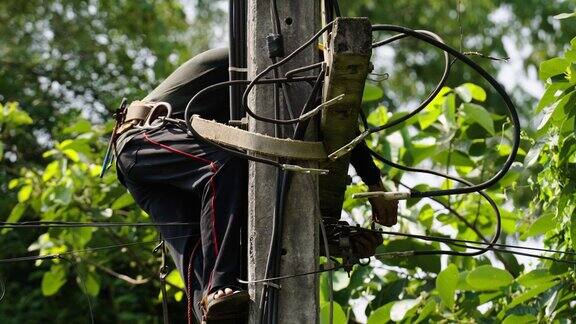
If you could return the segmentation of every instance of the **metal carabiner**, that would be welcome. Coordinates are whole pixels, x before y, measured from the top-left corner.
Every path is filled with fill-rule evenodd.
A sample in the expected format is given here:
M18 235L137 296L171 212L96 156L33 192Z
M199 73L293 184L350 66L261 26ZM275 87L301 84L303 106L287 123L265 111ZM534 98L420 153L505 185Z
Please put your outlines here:
M166 123L166 119L170 117L172 112L172 108L170 104L166 102L157 102L151 104L152 108L142 126L140 126L141 129L150 130L157 129L163 127ZM165 109L165 115L163 115L157 111L159 109Z

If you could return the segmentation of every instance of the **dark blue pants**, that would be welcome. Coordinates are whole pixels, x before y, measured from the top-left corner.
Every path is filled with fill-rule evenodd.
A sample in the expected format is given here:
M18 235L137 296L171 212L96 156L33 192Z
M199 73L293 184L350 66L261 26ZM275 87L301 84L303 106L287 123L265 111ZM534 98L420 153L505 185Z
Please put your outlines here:
M139 206L149 214L154 222L198 222L198 226L158 227L180 273L185 278L189 300L193 300L193 308L197 318L202 318L198 305L203 295L222 287L237 287L241 268L240 229L247 212L247 162L186 135L186 131L169 124L162 129L138 134L127 143L118 157L118 167L125 184Z

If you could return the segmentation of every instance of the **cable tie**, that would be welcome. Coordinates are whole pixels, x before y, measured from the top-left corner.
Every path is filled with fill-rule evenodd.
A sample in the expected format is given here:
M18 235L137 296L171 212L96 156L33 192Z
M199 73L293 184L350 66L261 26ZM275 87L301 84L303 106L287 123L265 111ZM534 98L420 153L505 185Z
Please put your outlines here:
M369 130L365 130L365 131L355 138L349 143L345 145L339 149L328 155L328 158L333 161L334 161L350 152L357 145L367 137L370 135L371 131Z
M244 68L238 67L229 66L228 69L228 71L232 72L247 73L248 73L248 68Z
M311 168L307 168L296 165L285 164L281 164L282 169L286 171L290 171L303 173L310 174L316 174L325 175L329 173L329 170L323 169Z
M317 114L323 108L325 108L335 104L336 103L342 100L345 96L345 94L342 94L338 96L327 101L322 103L313 109L304 114L302 114L299 118L299 120L303 121Z
M399 200L403 200L411 198L411 193L409 192L393 192L375 191L371 191L373 192L368 192L356 193L352 195L352 199L369 198L381 197L385 200L388 201Z
M269 286L274 288L278 290L279 290L283 287L279 284L278 284L270 282L264 282L263 285L265 286Z

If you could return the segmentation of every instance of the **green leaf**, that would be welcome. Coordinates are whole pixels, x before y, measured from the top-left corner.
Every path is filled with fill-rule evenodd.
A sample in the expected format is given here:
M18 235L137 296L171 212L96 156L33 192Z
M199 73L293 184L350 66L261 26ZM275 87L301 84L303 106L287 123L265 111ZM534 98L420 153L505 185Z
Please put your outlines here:
M15 188L20 184L20 180L19 178L15 178L15 179L10 180L8 185L8 189L10 189L10 190Z
M60 168L60 161L56 160L48 164L45 169L43 174L42 175L42 180L45 182L58 175Z
M166 281L173 285L182 289L185 289L185 285L179 272L175 269L174 268L166 277Z
M405 257L400 257L396 256L392 258L388 258L384 255L377 258L382 262L389 265L403 267L409 269L415 269L418 267L427 272L433 272L438 273L441 269L440 258L436 255L424 255ZM411 251L417 251L434 250L433 246L425 244L409 239L391 240L385 244L380 246L376 249L376 253L400 252Z
M10 214L6 220L6 222L18 222L22 216L26 209L27 205L22 203L18 203L12 209ZM10 231L10 229L6 228L1 231L0 230L0 234L4 234Z
M90 131L92 127L92 123L90 121L83 119L82 119L70 126L65 128L63 131L65 134L77 133L81 134Z
M512 299L511 303L507 305L507 308L510 309L527 301L552 288L553 287L559 283L557 282L548 282L535 287L513 298Z
M94 273L90 272L86 275L85 282L85 286L88 294L94 297L98 296L100 289L100 284L99 280ZM81 278L78 280L82 280Z
M129 192L126 192L118 198L112 203L111 208L114 210L118 210L124 208L133 204L134 203L134 199L133 198Z
M576 250L576 212L574 212L571 214L570 223L570 238L572 245L572 249Z
M385 306L380 307L371 313L369 318L368 319L367 324L384 324L389 322L390 320L390 312L395 302L390 302L384 305Z
M563 13L553 16L554 19L556 19L560 20L569 18L574 17L576 17L576 12L572 12L574 13Z
M539 73L539 78L542 80L546 80L551 77L556 75L563 74L570 63L568 60L561 58L556 57L549 60L545 61L540 64Z
M24 185L19 191L17 196L18 200L20 203L25 202L30 198L32 191L33 190L32 185Z
M419 313L419 315L416 321L415 320L415 324L419 323L425 320L429 315L435 311L437 305L435 300L434 299L430 299L422 309Z
M452 150L452 152L447 151L443 151L435 155L432 159L437 162L443 165L458 166L470 167L474 167L475 165L474 161L465 153L461 151L457 150Z
M485 129L491 134L495 135L494 122L490 113L483 107L479 105L468 103L463 103L463 110L467 118L471 119L472 121L477 123Z
M342 308L341 305L334 301L333 306L333 324L345 324L348 322L346 314ZM328 302L321 306L320 313L320 324L328 324L330 316L330 303Z
M54 189L54 196L53 200L54 202L62 205L66 205L70 204L71 200L72 200L73 188L66 184L61 185L57 186Z
M472 98L473 99L480 102L484 102L486 100L487 96L485 90L481 87L475 84L471 83L466 83L461 86L457 88L464 87L468 90Z
M66 271L63 265L59 264L51 265L50 271L44 273L42 280L41 286L42 292L44 296L51 296L57 293L60 289L66 282Z
M383 99L384 92L381 87L376 86L368 83L366 83L364 88L362 100L363 103L368 102L372 102L379 101L382 97Z
M438 117L442 114L442 107L438 105L429 104L424 110L424 111L418 114L417 117L419 124L421 129L424 130L437 121Z
M368 123L374 126L378 126L386 124L388 120L388 112L386 107L384 106L379 106L371 112L368 116L367 119Z
M551 281L558 277L557 275L553 275L546 269L536 269L520 276L516 280L520 285L531 288Z
M528 230L521 235L520 239L525 240L529 237L535 236L543 234L556 227L557 223L555 217L553 213L547 213L538 218L534 223L532 223Z
M462 85L463 86L456 87L454 90L455 92L464 102L469 103L472 101L473 97L471 91L467 87Z
M510 273L505 270L501 269L488 265L483 265L471 271L466 278L466 282L477 290L495 290L508 285L512 283L514 279Z
M522 315L514 315L514 314L505 318L502 322L502 324L519 324L517 323L528 324L537 323L537 320L535 316L530 314Z
M80 158L78 152L72 149L66 149L62 151L68 158L74 162L79 162L80 160Z
M418 219L422 225L423 225L427 228L430 229L432 225L434 216L434 211L432 207L428 204L427 204L422 207L418 216Z
M403 320L406 314L420 303L420 299L419 298L417 299L406 299L398 301L393 304L391 309L390 312L390 319L393 321L397 322Z
M436 279L436 289L438 292L440 297L446 306L450 309L454 308L455 297L455 293L458 282L459 277L459 273L457 267L453 264L449 264L443 271L439 273Z

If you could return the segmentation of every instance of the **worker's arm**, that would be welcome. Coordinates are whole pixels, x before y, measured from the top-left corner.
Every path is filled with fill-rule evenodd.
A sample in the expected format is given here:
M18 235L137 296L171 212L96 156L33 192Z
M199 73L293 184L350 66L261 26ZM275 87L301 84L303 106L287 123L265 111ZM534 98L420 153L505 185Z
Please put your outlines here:
M363 141L351 151L351 162L357 173L368 187L370 191L385 191L382 183L379 169L375 164L365 143ZM374 198L370 198L369 201L372 207L372 218L374 222L387 226L391 226L397 223L397 210L398 202L384 200L383 197L376 197Z

